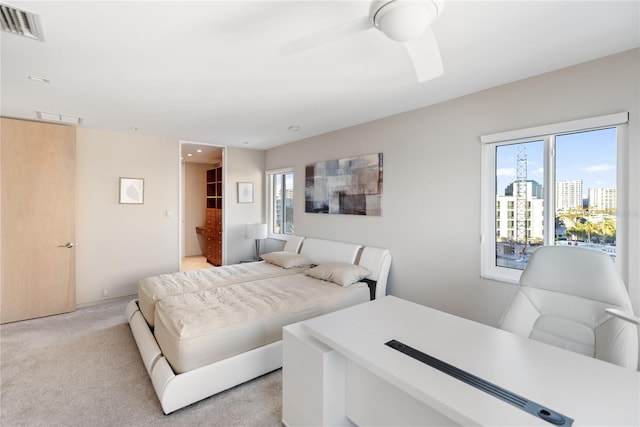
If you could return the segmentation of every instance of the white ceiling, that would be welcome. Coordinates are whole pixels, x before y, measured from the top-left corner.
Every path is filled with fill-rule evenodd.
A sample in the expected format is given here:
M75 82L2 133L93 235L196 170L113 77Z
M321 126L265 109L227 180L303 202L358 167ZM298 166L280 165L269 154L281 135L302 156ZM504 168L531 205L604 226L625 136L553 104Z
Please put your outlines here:
M444 76L418 84L404 48L373 29L295 54L282 55L280 49L288 43L368 15L369 1L206 1L190 2L120 1L102 2L14 1L12 5L40 14L44 42L1 32L1 115L36 120L36 110L83 116L83 127L177 138L183 140L262 149L392 115L640 46L640 1L449 1L433 27L442 55ZM28 76L48 79L50 83L29 80ZM293 125L301 127L298 132L287 131Z

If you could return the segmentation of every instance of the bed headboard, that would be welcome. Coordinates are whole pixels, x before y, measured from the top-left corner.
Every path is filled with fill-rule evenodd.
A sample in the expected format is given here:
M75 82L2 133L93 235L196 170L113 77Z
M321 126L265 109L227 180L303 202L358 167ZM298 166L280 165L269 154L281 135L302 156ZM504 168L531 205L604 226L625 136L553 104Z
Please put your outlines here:
M389 250L387 249L366 246L363 249L359 259L358 264L368 269L373 272L366 278L376 282L375 297L377 299L385 296L386 294L387 281L392 258Z
M357 244L347 243L315 238L305 238L302 244L300 254L304 255L311 260L314 264L337 263L347 263L354 264L358 254L362 246Z
M290 252L299 253L302 245L302 243L305 238L300 236L291 235L286 242L283 250L286 251Z

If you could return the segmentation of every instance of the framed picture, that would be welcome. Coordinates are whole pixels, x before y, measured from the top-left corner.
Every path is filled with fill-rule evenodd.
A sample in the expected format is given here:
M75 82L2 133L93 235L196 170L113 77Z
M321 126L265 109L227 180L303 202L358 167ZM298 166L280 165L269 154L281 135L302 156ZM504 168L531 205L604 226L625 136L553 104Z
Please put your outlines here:
M253 203L253 182L238 182L238 203Z
M143 204L144 200L144 179L138 178L126 178L120 177L119 194L119 204Z
M306 165L305 170L305 212L313 213L344 214L378 216L382 216L383 170L383 153L374 153L353 157L327 161Z

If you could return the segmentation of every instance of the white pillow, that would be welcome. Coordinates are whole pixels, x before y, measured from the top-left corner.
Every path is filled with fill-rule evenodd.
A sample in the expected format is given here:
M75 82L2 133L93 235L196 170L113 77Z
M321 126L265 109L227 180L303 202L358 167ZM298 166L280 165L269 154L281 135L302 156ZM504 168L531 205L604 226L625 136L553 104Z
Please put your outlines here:
M306 256L295 253L286 251L279 251L264 254L261 256L263 260L269 263L282 267L286 269L297 267L301 267L308 266L312 264L310 260Z
M371 274L371 271L364 267L358 265L342 263L329 263L325 264L322 264L307 270L304 273L309 276L318 279L332 282L345 287L357 282Z

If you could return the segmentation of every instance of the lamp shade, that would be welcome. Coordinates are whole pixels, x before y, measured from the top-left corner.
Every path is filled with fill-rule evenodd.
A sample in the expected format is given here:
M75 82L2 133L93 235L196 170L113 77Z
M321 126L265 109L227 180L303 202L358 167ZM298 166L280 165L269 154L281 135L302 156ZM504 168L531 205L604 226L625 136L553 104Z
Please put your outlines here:
M245 232L248 239L266 239L268 236L267 224L255 223L253 224L247 224Z

